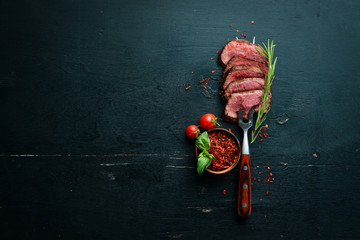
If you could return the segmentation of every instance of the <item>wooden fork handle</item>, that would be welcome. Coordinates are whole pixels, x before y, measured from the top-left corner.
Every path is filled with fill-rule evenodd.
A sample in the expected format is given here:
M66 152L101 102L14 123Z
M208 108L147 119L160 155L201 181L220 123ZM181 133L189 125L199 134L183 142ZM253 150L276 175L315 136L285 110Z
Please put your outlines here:
M237 210L238 214L242 217L246 217L250 216L251 212L251 187L250 156L249 154L242 154L241 157L241 162L239 180L238 188L237 205Z

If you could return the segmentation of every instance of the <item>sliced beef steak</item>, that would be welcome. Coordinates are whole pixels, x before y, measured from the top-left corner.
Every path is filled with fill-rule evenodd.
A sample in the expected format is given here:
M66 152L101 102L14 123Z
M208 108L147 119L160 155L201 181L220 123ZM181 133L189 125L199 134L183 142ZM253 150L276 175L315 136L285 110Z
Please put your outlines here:
M263 90L265 86L265 82L264 78L243 78L245 79L241 79L233 81L227 86L223 93L224 93L224 97L228 100L232 93L237 93L245 91L254 90Z
M220 58L221 63L225 66L233 56L239 56L252 60L260 62L267 62L267 60L264 56L259 53L255 47L256 45L246 40L241 40L237 39L231 41L226 44L221 53Z
M255 111L258 111L258 107L257 107L261 102L263 91L261 90L251 90L253 91L248 91L237 93L233 93L228 100L228 101L225 107L222 119L224 120L231 123L237 123L238 118L237 115L239 110L241 110L243 114L243 119L246 120L248 119L248 115L249 111L252 107L255 107Z
M225 76L220 84L220 89L224 90L231 82L237 80L247 78L264 78L265 75L264 74L259 68L250 66L235 66L231 68Z
M268 67L266 62L261 62L250 60L241 56L235 56L231 58L226 66L224 71L223 76L225 76L230 69L234 66L251 66L259 68L263 73L267 73L268 71Z

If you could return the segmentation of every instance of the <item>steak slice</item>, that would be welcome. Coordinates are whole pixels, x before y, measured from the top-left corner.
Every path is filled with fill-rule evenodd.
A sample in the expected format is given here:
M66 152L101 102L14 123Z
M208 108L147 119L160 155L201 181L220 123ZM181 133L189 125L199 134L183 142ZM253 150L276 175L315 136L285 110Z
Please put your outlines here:
M246 40L241 39L241 40L237 39L231 41L226 44L221 53L220 58L221 63L225 66L233 56L241 56L248 59L260 62L267 62L267 60L264 56L259 53L255 47L256 45Z
M223 120L230 123L237 123L238 119L238 111L241 110L243 114L243 120L248 120L248 116L249 110L253 107L255 107L255 111L259 111L257 106L261 103L263 91L261 90L251 90L253 91L248 91L237 93L233 93L228 100L223 113Z
M246 78L242 79L232 81L229 85L228 83L228 85L224 91L224 97L228 100L232 93L237 93L245 91L254 90L264 90L265 86L265 79L263 78Z
M224 90L231 82L237 80L245 78L263 78L266 76L265 75L259 68L250 66L233 66L228 72L222 80L220 84L220 89Z
M235 56L231 58L227 64L223 74L224 77L230 69L234 66L251 66L259 68L264 74L268 73L268 67L266 62L261 62L250 60L241 56Z

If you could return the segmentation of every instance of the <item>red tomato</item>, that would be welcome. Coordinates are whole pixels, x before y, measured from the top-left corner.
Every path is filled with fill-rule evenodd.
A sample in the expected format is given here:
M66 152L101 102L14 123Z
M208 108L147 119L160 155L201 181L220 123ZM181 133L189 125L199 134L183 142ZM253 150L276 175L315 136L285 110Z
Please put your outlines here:
M200 133L200 131L197 126L193 125L189 125L191 126L188 126L186 130L186 134L188 138L193 139L197 138Z
M208 130L214 128L217 124L217 117L216 119L215 115L209 113L204 115L203 115L200 120L200 124L203 129Z

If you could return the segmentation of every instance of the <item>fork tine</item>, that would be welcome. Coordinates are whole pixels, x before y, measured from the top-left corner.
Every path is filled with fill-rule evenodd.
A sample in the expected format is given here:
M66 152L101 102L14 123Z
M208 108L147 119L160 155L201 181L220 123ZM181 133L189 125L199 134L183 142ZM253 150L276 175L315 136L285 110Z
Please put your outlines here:
M249 126L251 127L253 123L253 117L254 111L254 107L252 107L249 111L248 118Z
M243 122L243 114L241 110L239 110L238 113L238 121L241 122L239 121Z
M248 119L251 120L253 119L254 110L254 107L253 107L249 110Z

